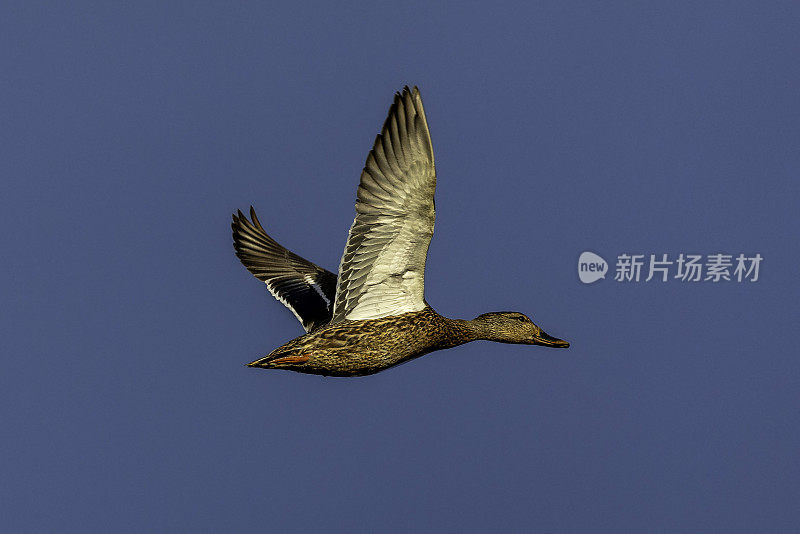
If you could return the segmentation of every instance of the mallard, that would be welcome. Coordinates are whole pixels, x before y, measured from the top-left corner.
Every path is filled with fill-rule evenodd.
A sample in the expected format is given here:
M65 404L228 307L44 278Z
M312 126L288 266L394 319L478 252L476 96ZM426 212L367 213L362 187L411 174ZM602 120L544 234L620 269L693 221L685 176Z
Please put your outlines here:
M396 94L387 118L367 158L357 191L356 213L340 264L338 276L284 248L267 234L251 206L249 219L240 211L233 215L232 231L236 254L247 269L266 286L273 296L289 308L307 332L247 365L260 368L293 370L298 372L334 376L358 376L372 374L431 352L477 340L567 348L569 343L548 335L527 316L517 312L496 312L483 314L471 320L450 319L436 313L424 299L424 273L427 253L434 228L435 213L434 196L436 182L433 149L419 88L406 88Z

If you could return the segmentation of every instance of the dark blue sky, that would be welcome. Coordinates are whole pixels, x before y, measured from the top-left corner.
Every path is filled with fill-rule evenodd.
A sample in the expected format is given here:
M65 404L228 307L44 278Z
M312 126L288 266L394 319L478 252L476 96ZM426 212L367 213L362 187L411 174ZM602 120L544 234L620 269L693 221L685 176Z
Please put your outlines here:
M800 520L800 359L797 348L800 131L800 10L796 2L633 3L629 2L487 3L298 4L137 2L129 6L13 3L4 10L0 40L0 190L2 314L0 521L5 532L277 532L308 531L791 532ZM436 230L428 259L426 299L443 315L470 318L487 311L520 310L573 346L568 350L480 342L437 353L366 379L336 379L245 368L244 364L303 332L299 324L232 255L230 213L254 203L267 230L290 249L335 271L352 221L358 176L396 89L419 84L430 124L439 177ZM579 283L575 261L587 249L613 262L619 253L762 254L759 282Z

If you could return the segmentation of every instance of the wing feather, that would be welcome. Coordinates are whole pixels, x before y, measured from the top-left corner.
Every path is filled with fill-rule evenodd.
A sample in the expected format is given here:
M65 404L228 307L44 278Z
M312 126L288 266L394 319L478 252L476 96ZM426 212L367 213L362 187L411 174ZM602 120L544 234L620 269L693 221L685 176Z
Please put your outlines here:
M433 232L435 219L434 196L436 181L432 144L419 90L406 87L401 94L396 94L383 128L366 160L357 193L356 214L341 261L333 313L332 324L346 319L355 320L371 319L424 309L424 274L427 252Z
M236 254L247 269L257 278L266 284L267 288L274 297L289 308L302 324L306 331L310 332L330 322L332 315L336 284L336 275L291 252L279 244L265 232L252 206L250 212L251 221L240 211L233 216L232 230Z

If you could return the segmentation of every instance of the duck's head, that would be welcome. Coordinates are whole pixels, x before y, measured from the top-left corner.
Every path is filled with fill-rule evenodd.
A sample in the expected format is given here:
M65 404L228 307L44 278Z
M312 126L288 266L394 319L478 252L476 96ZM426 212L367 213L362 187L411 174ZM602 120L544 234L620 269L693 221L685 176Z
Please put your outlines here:
M477 317L471 322L478 328L482 338L497 342L540 345L559 348L569 348L569 342L550 336L524 314L517 312L490 312Z

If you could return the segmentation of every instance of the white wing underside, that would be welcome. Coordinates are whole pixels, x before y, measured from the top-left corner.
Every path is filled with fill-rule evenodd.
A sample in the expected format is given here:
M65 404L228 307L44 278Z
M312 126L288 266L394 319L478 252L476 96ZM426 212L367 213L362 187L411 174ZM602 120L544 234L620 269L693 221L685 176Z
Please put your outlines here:
M340 265L332 323L348 320L374 319L423 309L426 305L424 299L424 276L426 256L434 228L434 196L436 181L432 145L419 91L416 87L412 90L405 88L402 94L397 94L381 133L377 138L366 162L357 192L356 214Z

